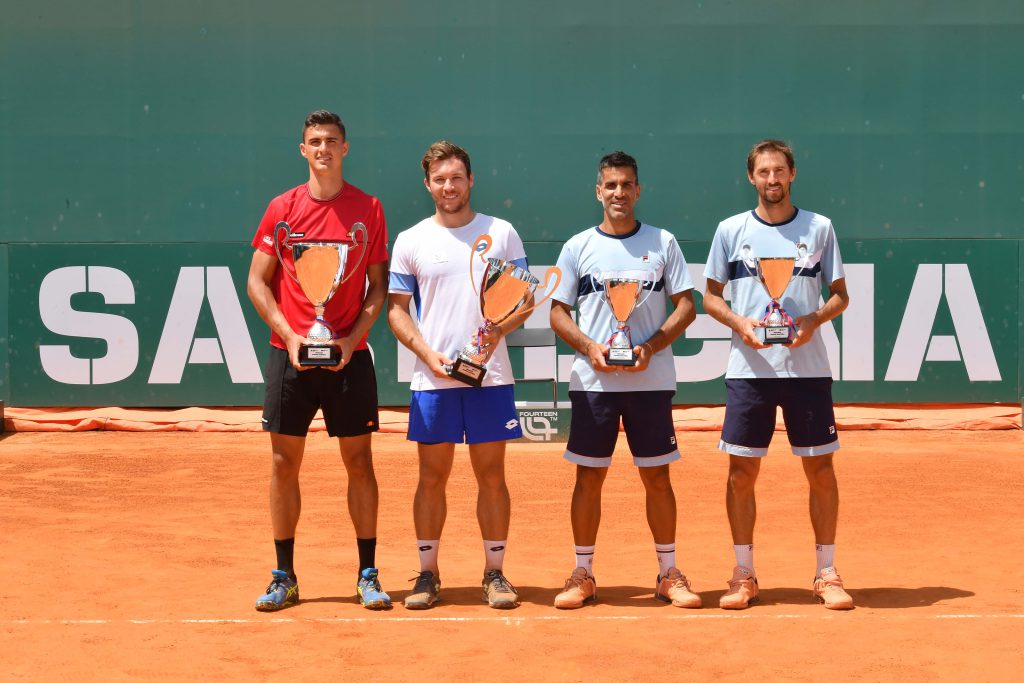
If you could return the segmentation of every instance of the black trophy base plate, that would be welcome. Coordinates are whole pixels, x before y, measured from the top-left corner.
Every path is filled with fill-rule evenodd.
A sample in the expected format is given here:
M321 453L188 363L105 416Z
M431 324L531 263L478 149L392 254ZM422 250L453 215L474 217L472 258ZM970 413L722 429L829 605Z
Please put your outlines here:
M631 348L610 348L608 354L606 364L612 366L620 366L627 367L636 365L636 357Z
M761 335L763 343L768 344L782 344L787 345L792 343L791 332L789 326L783 326L779 327L763 327Z
M341 355L340 350L335 344L312 344L300 346L299 353L299 365L306 367L332 367L338 364L341 360Z
M486 367L472 362L458 356L452 365L447 370L449 376L470 386L477 387L481 386L487 371Z

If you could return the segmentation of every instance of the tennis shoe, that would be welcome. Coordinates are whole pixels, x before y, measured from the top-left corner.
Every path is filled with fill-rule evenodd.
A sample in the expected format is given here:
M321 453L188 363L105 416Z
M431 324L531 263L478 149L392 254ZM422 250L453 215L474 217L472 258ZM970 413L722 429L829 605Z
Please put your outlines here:
M485 571L482 584L483 594L483 600L488 603L489 607L496 609L513 609L519 605L519 597L516 589L503 574L501 570L495 569Z
M361 604L364 608L372 610L379 610L390 609L392 605L390 597L387 593L382 590L378 575L378 570L375 568L366 568L360 571L360 576L357 583L357 590Z
M255 607L257 611L277 611L294 605L299 602L299 593L296 579L283 570L276 569L272 571L272 580L265 593L256 600Z
M563 590L557 594L554 600L554 606L559 609L576 609L594 601L596 597L596 581L594 577L589 575L585 567L577 567L566 581Z
M656 590L654 596L658 600L669 603L676 607L685 608L700 608L702 604L701 597L692 591L688 580L677 567L670 567L664 577L658 576Z
M404 605L406 609L415 610L423 610L431 608L435 602L439 601L440 582L439 577L430 571L421 571L415 579L415 583L412 593L405 598Z
M735 566L732 577L728 582L729 589L720 599L720 609L744 609L759 602L759 589L757 580L752 570L742 566Z
M846 610L854 608L852 597L845 591L841 578L834 567L828 567L821 570L814 580L813 587L813 593L817 600L825 605L826 609L839 610Z

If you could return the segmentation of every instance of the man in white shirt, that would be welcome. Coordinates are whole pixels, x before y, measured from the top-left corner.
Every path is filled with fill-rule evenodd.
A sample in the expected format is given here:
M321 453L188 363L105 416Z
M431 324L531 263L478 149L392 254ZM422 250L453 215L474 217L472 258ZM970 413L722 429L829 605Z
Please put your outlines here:
M429 609L439 598L438 549L447 511L445 488L453 464L455 443L466 442L478 484L477 517L484 540L485 562L483 597L492 608L509 609L519 604L517 591L503 574L503 562L510 521L510 497L504 476L505 441L522 436L514 403L512 372L504 337L529 315L519 313L479 334L482 318L479 299L470 276L471 255L475 262L474 279L482 277L484 261L473 251L480 235L490 236L486 258L499 258L526 270L526 256L521 239L508 222L473 211L469 203L473 179L468 153L451 142L439 141L431 145L422 160L426 187L435 203L435 213L399 235L394 245L389 288L388 320L397 340L416 354L411 390L409 440L418 443L419 479L414 501L414 517L421 570L413 591L403 602L408 609ZM471 338L485 351L486 371L481 386L469 386L449 375L456 356ZM411 303L415 302L417 319L413 320Z

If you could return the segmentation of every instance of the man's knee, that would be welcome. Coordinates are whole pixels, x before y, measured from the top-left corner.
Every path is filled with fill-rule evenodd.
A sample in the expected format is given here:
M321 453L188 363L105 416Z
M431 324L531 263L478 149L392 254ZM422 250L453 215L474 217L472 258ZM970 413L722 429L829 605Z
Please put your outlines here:
M731 458L728 479L729 486L732 491L741 493L753 491L758 477L760 461L750 458Z
M831 456L819 456L806 458L804 462L804 469L810 486L813 490L823 492L830 492L837 489L837 482Z
M641 478L646 490L650 493L664 493L672 490L672 485L668 464L663 466L639 468Z

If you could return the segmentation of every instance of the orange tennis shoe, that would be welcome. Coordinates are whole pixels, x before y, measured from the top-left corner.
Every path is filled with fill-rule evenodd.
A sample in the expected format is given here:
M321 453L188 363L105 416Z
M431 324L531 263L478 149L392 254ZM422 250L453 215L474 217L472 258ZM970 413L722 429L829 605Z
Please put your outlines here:
M854 605L852 597L845 591L841 578L834 567L828 567L821 570L814 580L813 587L813 593L817 600L825 605L826 609L841 610L853 609Z
M582 567L577 567L566 581L563 591L556 595L554 602L555 607L561 609L574 609L579 608L596 599L596 580L588 574L586 569Z
M674 607L689 608L700 608L702 604L701 597L693 592L687 579L677 567L668 568L665 577L658 577L658 583L654 597L661 601L671 603Z
M732 578L728 581L729 589L720 599L720 609L744 609L760 601L758 596L759 590L757 580L751 569L741 566L735 566Z

